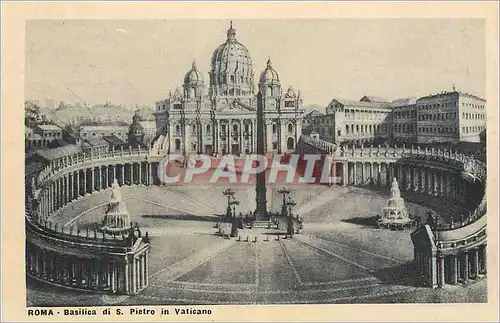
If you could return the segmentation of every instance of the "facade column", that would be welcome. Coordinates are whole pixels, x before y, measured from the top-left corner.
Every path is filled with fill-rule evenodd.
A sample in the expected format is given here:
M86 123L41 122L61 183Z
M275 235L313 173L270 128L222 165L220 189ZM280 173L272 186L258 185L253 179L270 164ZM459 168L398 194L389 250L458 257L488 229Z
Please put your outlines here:
M379 187L379 189L382 185L382 180L381 175L382 177L381 168L381 164L379 161L377 164L377 177L376 175L377 181L377 187Z
M121 164L121 173L122 185L125 185L125 164Z
M113 182L116 178L117 180L117 166L116 164L111 166L112 167L113 175Z
M128 164L130 165L130 185L133 185L134 183L134 167L135 163L131 162L133 163Z

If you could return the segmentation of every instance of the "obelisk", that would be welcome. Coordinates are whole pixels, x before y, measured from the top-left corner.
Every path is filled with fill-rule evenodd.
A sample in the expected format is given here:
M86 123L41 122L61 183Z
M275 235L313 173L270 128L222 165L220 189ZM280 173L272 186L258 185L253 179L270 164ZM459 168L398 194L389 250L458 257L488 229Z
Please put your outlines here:
M267 193L266 185L266 181L265 170L256 174L256 203L255 220L257 221L268 220L266 193ZM260 89L257 95L257 118L256 122L257 130L257 155L264 156L265 158L265 147L264 120L264 106L263 97Z

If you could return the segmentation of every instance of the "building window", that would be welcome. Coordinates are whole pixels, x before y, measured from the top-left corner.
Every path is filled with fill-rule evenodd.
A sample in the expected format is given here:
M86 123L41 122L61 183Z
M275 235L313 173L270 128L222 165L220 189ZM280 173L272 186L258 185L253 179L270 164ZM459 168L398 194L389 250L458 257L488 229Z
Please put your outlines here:
M206 127L206 131L209 135L211 132L211 128L209 124L208 123Z
M293 125L292 124L288 124L288 132L291 133L293 132Z
M277 130L276 123L275 125L273 122L272 129L273 134L275 134Z
M178 125L176 125L175 128L176 133L179 133L180 131L180 126Z

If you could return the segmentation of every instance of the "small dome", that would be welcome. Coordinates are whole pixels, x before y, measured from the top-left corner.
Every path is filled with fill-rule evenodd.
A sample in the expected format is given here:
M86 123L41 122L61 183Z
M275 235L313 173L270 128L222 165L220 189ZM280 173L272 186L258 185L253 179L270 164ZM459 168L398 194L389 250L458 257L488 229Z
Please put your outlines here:
M129 128L129 134L132 135L143 135L144 133L144 128L143 126L140 122L140 118L137 111L136 112L133 118L133 121Z
M279 76L277 72L272 66L271 60L269 59L268 59L266 68L265 69L260 75L260 80L259 80L261 84L279 84Z
M203 77L201 72L196 68L196 63L193 59L192 68L186 75L184 79L184 84L187 85L202 85L203 81Z

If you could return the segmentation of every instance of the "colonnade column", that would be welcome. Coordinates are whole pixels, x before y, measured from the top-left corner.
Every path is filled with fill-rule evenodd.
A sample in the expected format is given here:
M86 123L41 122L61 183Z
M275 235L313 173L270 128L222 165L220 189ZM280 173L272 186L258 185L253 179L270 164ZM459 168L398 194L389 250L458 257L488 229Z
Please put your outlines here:
M419 181L418 167L414 166L413 167L413 191L417 192L418 190L418 179Z
M440 255L439 257L438 270L439 274L438 281L438 285L441 286L445 285L445 259L443 255Z
M87 193L87 169L84 169L83 172L83 194L81 195L86 195Z
M148 185L153 185L153 181L152 164L150 163L148 163L148 176L149 180L148 181Z
M122 185L125 185L125 164L121 164L121 175Z
M357 162L354 162L353 165L353 185L355 186L357 183Z
M457 255L454 255L450 257L451 267L451 284L456 285L458 282L458 262Z
M139 162L138 177L138 184L141 185L142 183L142 162Z
M466 251L464 252L463 261L463 279L464 283L467 283L469 279L469 261L468 252Z
M481 249L482 249L482 266L481 274L486 274L487 272L487 244L483 245Z
M90 193L92 193L95 189L95 176L94 171L95 173L95 169L93 166L91 169L91 184Z
M478 248L474 248L472 251L473 255L471 265L472 263L472 267L473 277L476 278L479 276L479 252Z
M343 162L342 165L342 186L344 186L348 185L348 162Z

